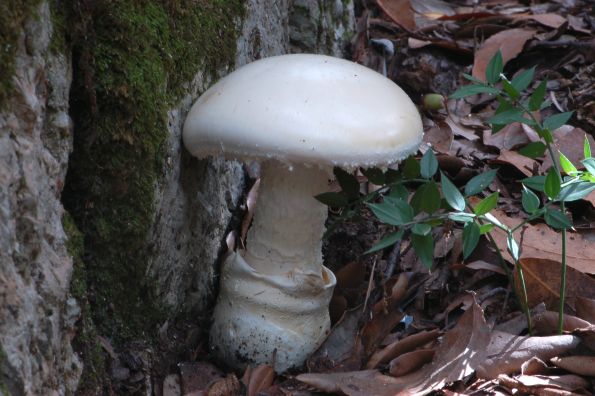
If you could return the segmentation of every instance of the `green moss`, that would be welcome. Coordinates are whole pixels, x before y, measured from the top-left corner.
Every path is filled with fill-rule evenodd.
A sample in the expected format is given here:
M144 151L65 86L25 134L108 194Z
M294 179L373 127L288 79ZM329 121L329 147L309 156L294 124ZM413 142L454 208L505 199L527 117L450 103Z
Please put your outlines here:
M75 72L70 105L75 123L74 147L63 197L65 205L85 235L84 243L87 290L93 313L93 319L102 335L109 335L117 340L150 339L155 333L157 326L165 317L166 309L157 303L154 283L146 277L147 264L152 253L146 241L153 219L154 191L161 172L167 135L167 110L179 99L183 83L189 81L199 69L214 76L222 67L234 63L238 22L244 11L242 0L170 0L152 1L130 0L96 0L92 2L80 2L67 12L75 66Z
M73 347L83 361L83 370L77 391L78 395L86 395L101 394L100 390L106 387L109 382L109 377L106 373L106 363L104 353L98 339L97 331L92 318L90 305L87 298L87 274L83 260L84 248L84 236L77 227L69 213L67 211L62 218L62 224L68 239L66 245L69 253L73 259L73 271L70 292L77 300L81 309L80 319L77 323L77 335L74 340Z
M15 68L15 57L18 46L18 41L22 31L22 26L28 17L35 15L35 11L41 0L2 0L0 3L0 98L0 109L4 108L8 100L13 95L13 79Z

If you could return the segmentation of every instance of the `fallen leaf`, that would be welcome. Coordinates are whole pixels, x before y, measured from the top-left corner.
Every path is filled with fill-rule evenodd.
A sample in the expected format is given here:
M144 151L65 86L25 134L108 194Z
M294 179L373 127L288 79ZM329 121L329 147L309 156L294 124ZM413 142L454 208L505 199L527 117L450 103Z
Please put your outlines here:
M423 139L426 143L430 144L432 148L433 148L440 153L447 154L450 150L454 136L452 130L449 125L445 122L440 122L436 125L425 131Z
M493 35L487 39L475 54L472 75L480 80L485 81L486 68L490 60L499 49L501 51L504 65L510 60L516 57L523 49L525 43L534 37L536 31L527 29L510 29L499 32Z
M471 374L474 370L484 359L484 353L490 340L490 331L485 321L482 310L476 302L463 314L455 327L445 334L432 362L416 372L402 377L396 378L383 375L374 370L369 370L345 373L321 374L303 374L295 377L299 380L326 392L341 392L350 396L369 396L424 395L442 387L446 384L459 380Z
M532 394L538 396L552 396L556 395L565 396L577 396L585 393L574 393L573 391L579 391L584 388L588 387L589 383L584 379L575 375L555 376L536 376L523 375L513 378L503 374L498 377L498 383L511 390L515 389L516 393L522 392L522 394Z
M399 311L390 311L377 314L363 327L360 337L365 355L369 356L374 352L381 342L403 318L404 314Z
M234 373L229 374L224 378L217 380L208 386L204 393L205 396L235 396L239 394L241 389L240 383Z
M588 376L595 377L595 356L569 356L565 357L555 357L549 360L557 367L562 368L570 372L575 374Z
M537 224L535 225L527 224L523 232L522 257L541 258L561 262L562 243L561 242L561 234L557 232L545 224ZM568 266L587 274L595 274L595 244L578 233L567 231L566 262ZM496 228L491 234L505 259L513 264L514 261L507 250L507 238L506 233ZM509 227L513 227L521 223L521 219L507 216L503 211L497 209L491 212L498 220ZM520 230L515 233L516 241L520 240Z
M532 319L534 332L539 335L553 335L558 333L558 327L559 313L552 311L546 311L535 315ZM577 330L590 329L594 327L590 323L572 315L564 314L563 317L563 331L572 332Z
M540 258L521 258L520 263L523 271L529 306L535 306L541 302L545 302L547 309L555 310L559 307L561 262ZM567 268L566 289L566 298L565 302L574 309L576 305L576 298L580 296L590 298L595 298L595 281L591 277L580 272L572 268ZM518 277L518 272L514 270L515 276L515 283L517 286L517 295L521 295L520 284Z
M465 265L465 268L468 268L478 270L487 270L502 274L502 275L506 275L506 272L501 266L485 262L485 261L481 260L477 260L472 262Z
M520 14L512 15L511 17L516 20L533 20L545 26L551 27L556 29L566 22L565 18L558 14L548 13L543 14Z
M520 372L522 364L526 361L534 357L546 360L564 353L575 348L580 343L580 338L572 335L561 335L545 337L527 337L517 336L502 332L494 331L487 349L487 357L476 370L478 377L486 379L493 379L498 378L498 375Z
M483 131L483 143L486 145L495 147L502 151L511 150L530 143L531 141L525 132L520 123L515 122L508 125L496 133L492 133L492 131L488 129Z
M430 331L423 331L409 336L390 344L381 350L374 353L367 363L366 368L371 369L377 368L380 364L387 363L403 353L409 352L428 343L429 342L436 339L440 334L439 330L435 329Z
M539 164L534 160L530 158L524 156L515 151L502 151L500 155L495 159L490 162L495 163L508 164L513 166L521 172L528 177L534 176L535 172L533 171L539 169Z
M589 298L579 295L576 299L576 305L575 309L576 311L576 315L580 318L595 325L595 298Z
M256 396L259 392L264 390L270 387L274 381L275 375L275 371L271 365L260 365L254 369L250 370L248 377L245 383L248 389L247 396Z
M182 362L178 364L180 372L182 393L185 394L197 391L203 391L212 383L222 378L224 374L215 366L206 362Z
M416 26L413 9L412 9L410 0L377 0L377 4L388 17L398 25L408 31L412 31L415 30Z
M478 138L480 137L476 135L474 130L463 125L459 122L458 117L451 115L445 119L446 125L447 123L454 135L465 137L466 139L471 141L480 139Z
M390 362L389 369L390 374L395 377L403 376L419 369L426 364L432 361L435 353L435 349L419 349L417 350L405 353L395 358Z

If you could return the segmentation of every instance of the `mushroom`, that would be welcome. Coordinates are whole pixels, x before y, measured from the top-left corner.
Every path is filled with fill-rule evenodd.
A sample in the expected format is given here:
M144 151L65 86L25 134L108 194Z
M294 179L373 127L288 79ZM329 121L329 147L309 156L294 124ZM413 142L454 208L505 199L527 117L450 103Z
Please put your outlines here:
M328 306L336 280L332 272L323 265L321 250L327 208L312 197L327 190L333 166L351 169L358 167L384 166L399 161L417 149L422 139L422 123L415 105L396 84L374 71L350 61L321 55L295 54L262 59L242 67L222 79L205 92L193 106L185 122L183 136L185 147L198 158L220 155L243 160L260 159L262 164L260 189L253 222L247 237L246 250L231 252L222 265L219 296L215 307L210 335L210 343L223 362L239 369L247 364L274 363L275 371L280 372L300 365L322 342L330 329Z

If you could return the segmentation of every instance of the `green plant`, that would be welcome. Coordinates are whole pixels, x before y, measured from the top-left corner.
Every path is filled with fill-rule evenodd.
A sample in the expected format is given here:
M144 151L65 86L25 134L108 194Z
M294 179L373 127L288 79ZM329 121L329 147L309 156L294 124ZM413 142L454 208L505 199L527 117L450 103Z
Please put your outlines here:
M343 209L339 222L357 213L365 204L380 221L393 227L394 231L390 233L367 252L372 253L393 245L402 238L410 236L413 249L428 269L432 267L434 241L431 230L446 223L458 223L462 227L463 259L467 259L474 251L482 235L493 245L511 282L515 280L507 267L491 233L497 227L507 234L507 249L514 261L522 294L519 298L531 331L531 323L522 266L519 261L522 249L522 241L516 239L514 233L538 218L543 218L548 225L562 232L562 265L558 331L562 330L566 277L566 230L572 227L572 223L565 213L565 203L583 198L595 189L595 160L592 156L589 142L585 136L583 165L586 170L580 170L565 156L553 147L553 131L566 123L572 117L572 112L555 114L540 121L535 114L549 105L546 99L546 82L542 81L526 100L522 95L533 82L535 67L520 73L509 81L503 73L502 55L498 51L488 64L485 82L468 75L464 76L473 83L458 90L449 97L455 99L482 93L493 95L499 104L494 116L488 120L494 133L513 122L525 123L533 128L541 139L522 148L519 153L536 158L548 153L553 164L546 174L522 179L522 206L529 216L514 228L507 227L491 213L497 206L499 195L497 191L478 198L496 177L497 171L493 169L478 175L469 180L461 192L439 168L438 162L432 150L428 149L419 161L412 157L408 158L399 170L362 169L363 174L373 183L381 186L379 190L360 197L357 180L353 175L339 170L334 170L342 191L322 194L316 197L322 203ZM411 195L408 188L414 187L415 191Z

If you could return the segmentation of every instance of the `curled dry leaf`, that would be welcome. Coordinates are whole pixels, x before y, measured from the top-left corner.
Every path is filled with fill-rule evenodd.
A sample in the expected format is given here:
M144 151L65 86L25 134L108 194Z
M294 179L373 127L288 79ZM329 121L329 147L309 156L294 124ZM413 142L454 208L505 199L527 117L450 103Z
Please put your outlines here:
M555 357L549 360L557 367L562 368L570 372L575 374L588 376L595 377L595 356L570 356L566 357Z
M521 375L529 375L546 374L550 369L544 361L536 357L534 357L524 362L521 366Z
M525 43L534 37L536 31L527 29L510 29L499 32L493 35L487 39L475 54L472 75L480 80L485 81L486 69L490 60L499 49L502 54L503 63L505 64L510 60L516 57L523 49Z
M372 369L376 368L381 364L388 362L400 355L411 351L426 344L431 341L435 340L440 334L438 328L430 331L423 331L409 336L390 344L381 350L373 354L366 366L367 369Z
M559 304L561 262L540 258L521 258L520 263L523 270L527 292L528 306L534 306L544 301L548 309L557 309ZM566 303L574 309L576 298L580 296L591 298L595 298L595 280L588 276L572 268L567 268L566 297ZM520 287L520 282L518 278L518 272L515 270L515 284ZM519 288L516 292L521 293Z
M239 381L235 374L229 374L229 375L221 379L214 382L205 390L204 395L207 396L235 396L239 394L241 390L241 386Z
M526 337L516 336L506 333L495 331L492 335L487 351L487 357L477 369L477 373L478 377L486 379L495 379L501 374L507 374L520 372L522 364L526 361L534 357L546 360L564 353L575 348L580 343L580 338L572 335L563 335L544 337Z
M486 145L495 147L502 151L512 150L531 142L530 138L528 137L520 123L514 122L506 126L496 133L494 133L490 130L483 130L483 143Z
M474 369L484 360L486 348L489 342L490 332L484 318L482 309L476 303L463 314L455 327L445 334L440 345L437 349L433 361L415 373L397 378L383 375L374 370L369 370L344 373L322 374L300 374L297 379L326 392L341 392L350 396L367 396L424 395L434 390L442 388L445 384L459 380L473 373Z
M392 376L397 377L411 373L419 369L424 365L432 361L435 353L435 349L421 349L405 353L397 357L390 362L389 371Z

